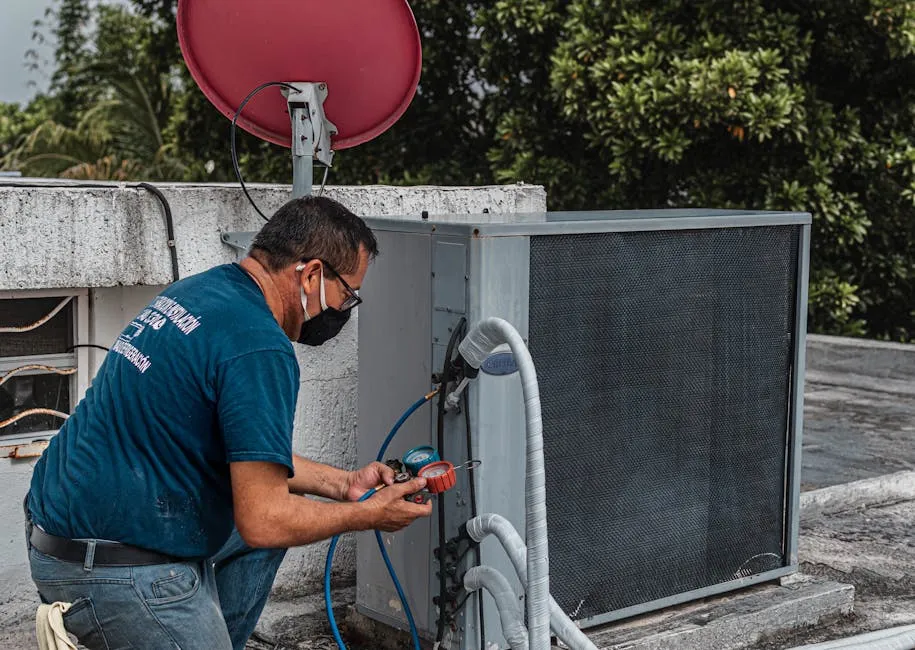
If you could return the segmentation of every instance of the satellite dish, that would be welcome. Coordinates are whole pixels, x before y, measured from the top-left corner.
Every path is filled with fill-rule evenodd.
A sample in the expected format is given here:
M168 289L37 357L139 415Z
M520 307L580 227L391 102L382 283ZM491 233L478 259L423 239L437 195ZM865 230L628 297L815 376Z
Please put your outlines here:
M206 97L231 120L249 93L265 82L284 82L284 92L275 89L252 96L237 119L237 125L261 139L293 149L294 176L305 172L295 167L296 156L308 158L307 194L311 187L311 156L329 166L334 151L362 144L385 132L403 115L415 94L422 67L421 43L415 18L406 0L179 0L177 22L179 44L191 75Z
M327 83L326 115L340 130L331 140L338 150L362 144L383 133L403 115L413 98L420 77L422 60L420 39L413 13L405 0L179 0L177 22L180 47L192 77L210 101L230 120L249 91L266 81ZM253 135L279 145L290 147L291 131L284 98L278 93L267 93L253 99L237 123Z

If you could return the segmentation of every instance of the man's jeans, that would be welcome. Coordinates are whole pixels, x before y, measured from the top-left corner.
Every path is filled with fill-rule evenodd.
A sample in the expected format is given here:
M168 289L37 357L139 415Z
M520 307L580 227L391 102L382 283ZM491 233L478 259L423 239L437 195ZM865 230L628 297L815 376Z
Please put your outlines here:
M66 628L89 650L114 650L124 648L156 650L169 649L192 650L242 650L253 630L266 602L276 573L286 549L251 549L234 530L227 544L213 557L206 561L142 566L94 566L90 557L83 564L62 561L44 554L29 546L31 573L43 603L61 601L73 603L71 609L63 616ZM26 518L26 538L28 543L32 523Z

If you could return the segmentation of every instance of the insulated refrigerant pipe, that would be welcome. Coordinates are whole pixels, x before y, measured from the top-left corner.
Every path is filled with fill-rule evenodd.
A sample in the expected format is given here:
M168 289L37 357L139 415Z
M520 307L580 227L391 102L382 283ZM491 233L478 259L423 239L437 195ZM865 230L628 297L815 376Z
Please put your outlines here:
M499 571L487 566L475 566L467 571L464 576L463 583L466 590L471 593L481 589L487 590L493 597L500 615L503 633L512 650L528 650L528 632L523 623L524 616L517 597L507 580Z
M527 618L530 650L550 650L549 573L545 478L540 398L535 368L530 354L517 330L504 319L488 318L474 325L459 345L459 351L463 360L475 369L479 369L486 358L499 344L508 343L519 369L525 406L526 426L526 476L525 485L527 560L528 585L526 595Z
M523 588L527 589L527 549L522 539L510 521L498 514L483 514L468 521L465 526L469 538L478 544L491 534L497 538L511 560ZM549 597L550 627L557 637L573 650L597 650L597 648L578 626L569 618L551 596Z

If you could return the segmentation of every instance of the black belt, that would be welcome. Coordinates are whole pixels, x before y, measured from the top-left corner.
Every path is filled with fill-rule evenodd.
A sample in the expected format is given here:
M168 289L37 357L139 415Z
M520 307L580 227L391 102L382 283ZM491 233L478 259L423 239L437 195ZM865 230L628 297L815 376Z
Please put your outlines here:
M182 562L187 560L128 545L112 542L96 541L92 565L109 566L149 565ZM33 525L30 537L30 545L42 553L63 561L84 564L90 546L89 542L69 539L52 535Z

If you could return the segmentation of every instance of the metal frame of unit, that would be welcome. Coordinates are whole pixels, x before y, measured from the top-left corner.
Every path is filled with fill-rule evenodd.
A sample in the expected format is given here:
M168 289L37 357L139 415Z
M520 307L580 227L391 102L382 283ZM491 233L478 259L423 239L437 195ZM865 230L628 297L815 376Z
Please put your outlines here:
M372 462L386 433L405 407L427 392L442 364L450 334L463 316L470 324L495 315L509 321L527 340L530 290L530 238L536 236L785 226L799 229L791 364L784 494L784 563L776 569L577 620L585 628L771 580L796 572L798 562L799 494L810 232L811 217L807 213L685 209L669 210L567 212L433 216L430 220L414 215L366 219L378 238L381 254L365 277L359 314L359 410L358 463ZM507 517L524 536L524 409L518 375L492 376L482 373L470 388L469 420L473 431L473 450L466 450L463 414L450 413L445 420L445 444L440 457L458 462L470 457L482 459L483 465L472 475L476 483L479 513L494 512ZM431 603L439 588L433 549L437 544L437 512L398 533L382 535L422 635L430 638L436 631L437 608ZM370 533L357 534L357 612L392 626L405 629L404 614ZM406 423L387 454L392 458L420 444L435 444L436 404L428 412L418 414ZM456 487L449 493L446 509L448 538L470 517L469 473L461 471ZM450 646L468 650L479 646L478 610L473 596L455 619ZM514 571L497 541L487 538L481 546L482 563L495 567L522 593ZM484 595L486 642L506 647L493 600ZM253 233L225 233L222 240L239 249L248 249Z

